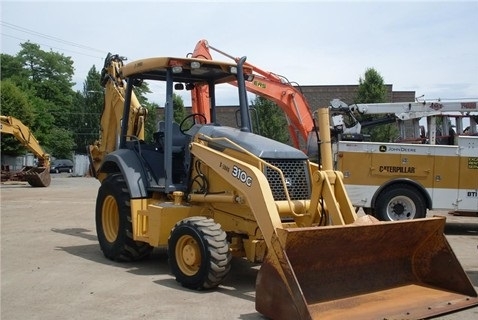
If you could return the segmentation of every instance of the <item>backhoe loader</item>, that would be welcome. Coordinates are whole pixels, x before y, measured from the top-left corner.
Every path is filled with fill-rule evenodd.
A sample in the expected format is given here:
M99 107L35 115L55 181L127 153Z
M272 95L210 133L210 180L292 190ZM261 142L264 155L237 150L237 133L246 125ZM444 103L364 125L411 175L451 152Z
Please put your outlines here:
M28 127L23 124L20 120L10 116L1 115L0 117L1 125L0 123L1 134L12 134L22 145L34 153L38 160L38 166L29 166L23 167L21 171L13 173L20 180L27 181L32 187L47 187L51 184L50 167L50 157L43 149Z
M233 63L191 58L159 57L144 59L124 64L122 56L108 54L102 73L102 84L105 88L105 106L101 119L100 139L88 148L92 172L101 183L96 200L96 228L100 247L106 257L115 261L134 261L147 257L155 247L167 248L170 268L177 281L184 287L197 290L214 288L220 285L230 270L232 256L242 257L252 262L262 263L256 281L256 309L265 316L274 319L417 319L455 311L478 304L477 294L443 234L445 221L442 217L396 222L381 222L369 216L358 218L345 191L341 172L333 171L329 130L320 130L320 137L323 160L320 165L312 163L301 150L252 133L248 109L245 82L251 79L252 70L245 64L245 56ZM179 125L173 121L173 91L205 84L209 87L211 119L207 124L202 114L189 114ZM164 119L158 123L153 141L145 141L145 118L149 113L139 102L133 91L145 81L160 81L165 91ZM240 117L238 128L226 127L216 123L216 85L237 80ZM329 128L328 108L319 109L319 128Z

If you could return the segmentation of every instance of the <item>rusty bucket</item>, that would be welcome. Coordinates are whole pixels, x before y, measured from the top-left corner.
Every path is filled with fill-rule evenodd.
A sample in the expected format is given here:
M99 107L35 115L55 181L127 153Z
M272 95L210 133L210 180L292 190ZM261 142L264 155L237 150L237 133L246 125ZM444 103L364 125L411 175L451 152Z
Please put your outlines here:
M28 168L22 172L23 178L25 180L33 187L47 187L50 185L51 181L51 177L50 173L49 168L45 167L30 167L32 168Z
M278 229L264 262L258 274L256 286L256 309L264 315L274 319L421 319L470 307L478 304L477 293L449 245L444 235L445 218L430 218L407 221L391 222L383 222L367 225L353 225L310 228Z

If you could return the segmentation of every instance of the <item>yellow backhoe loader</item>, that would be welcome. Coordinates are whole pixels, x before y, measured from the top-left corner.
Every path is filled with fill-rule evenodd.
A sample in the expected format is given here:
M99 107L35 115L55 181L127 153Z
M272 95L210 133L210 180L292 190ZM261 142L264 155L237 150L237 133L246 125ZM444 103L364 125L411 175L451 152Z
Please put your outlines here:
M11 134L25 147L35 154L38 160L38 166L26 166L20 171L13 174L20 180L27 181L32 187L48 187L51 181L50 170L50 156L45 152L28 127L24 125L21 121L11 116L7 116L1 115L0 117L1 133Z
M332 169L328 108L320 109L318 121L320 132L322 159L320 164L313 164L302 151L252 133L247 104L245 81L251 81L252 70L244 64L245 57L233 63L199 59L164 57L144 59L125 64L121 56L108 54L102 74L102 84L105 88L105 106L101 119L100 139L90 146L91 171L101 182L96 201L96 227L100 247L106 257L116 261L134 261L148 256L154 247L167 247L171 272L182 286L196 290L213 288L220 285L229 272L233 254L262 264L256 281L256 309L266 317L277 319L420 319L478 305L477 294L443 234L445 222L441 217L395 222L380 222L369 216L358 218L345 192L341 173ZM180 89L191 89L204 83L209 86L211 122L206 124L202 114L189 114L179 125L173 121L173 92ZM165 91L155 99L165 98L164 120L158 123L153 142L144 141L146 109L140 105L133 91L145 81L160 81ZM240 112L238 129L216 124L216 85L237 80Z

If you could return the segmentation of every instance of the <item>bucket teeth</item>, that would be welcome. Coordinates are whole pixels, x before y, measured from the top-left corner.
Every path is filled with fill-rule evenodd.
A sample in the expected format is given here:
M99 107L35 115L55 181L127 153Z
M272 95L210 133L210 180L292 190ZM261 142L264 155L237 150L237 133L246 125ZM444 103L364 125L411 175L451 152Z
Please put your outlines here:
M28 170L23 173L24 177L25 180L33 187L47 187L50 185L51 181L51 176L48 168L40 167L36 167L38 168L33 168Z

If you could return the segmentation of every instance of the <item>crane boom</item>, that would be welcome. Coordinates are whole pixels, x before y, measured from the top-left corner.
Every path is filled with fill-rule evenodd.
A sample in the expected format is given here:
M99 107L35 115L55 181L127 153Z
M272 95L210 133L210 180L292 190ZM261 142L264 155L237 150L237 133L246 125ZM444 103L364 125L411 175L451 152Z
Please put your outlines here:
M245 61L245 66L252 68L253 72L253 78L246 82L246 89L250 92L268 99L278 105L285 113L288 124L288 129L294 146L299 148L307 142L310 135L314 134L314 122L310 107L304 95L285 78L272 72L266 71ZM210 118L210 113L208 108L209 102L208 86L198 86L192 91L193 112L204 114L209 122ZM192 58L198 58L212 60L209 48L237 62L238 59L212 46L205 40L200 40L197 44L192 54ZM237 86L237 82L232 80L231 85Z

